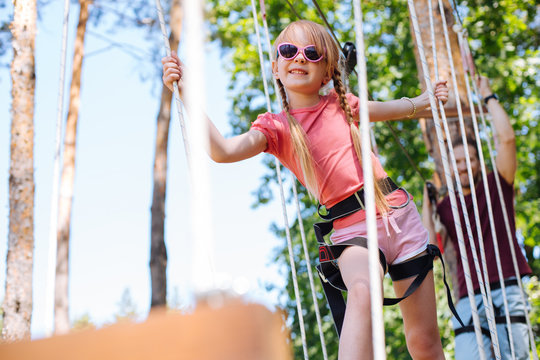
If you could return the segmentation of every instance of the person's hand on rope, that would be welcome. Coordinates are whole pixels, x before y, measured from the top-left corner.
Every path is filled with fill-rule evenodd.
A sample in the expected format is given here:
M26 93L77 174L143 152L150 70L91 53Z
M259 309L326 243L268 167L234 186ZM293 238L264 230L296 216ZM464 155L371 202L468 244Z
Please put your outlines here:
M432 85L434 95L437 101L441 101L444 105L448 100L448 96L449 92L447 84L447 80L439 80ZM417 100L419 109L417 110L422 110L430 106L430 100L427 90L413 100Z
M427 90L418 96L413 98L403 97L398 100L393 100L384 102L374 101L369 101L369 116L371 122L379 121L394 120L406 118L415 118L418 112L427 108L430 106L430 99ZM447 102L448 98L448 89L446 80L440 80L433 84L433 88L434 94L438 100L442 101L443 104Z
M172 51L170 56L166 56L161 59L163 66L163 74L162 78L163 82L172 93L173 90L173 83L177 80L179 89L181 91L182 78L183 72L183 64L177 56L176 52Z
M448 100L448 96L449 92L446 80L440 80L433 84L434 94L437 99L443 103L443 106Z

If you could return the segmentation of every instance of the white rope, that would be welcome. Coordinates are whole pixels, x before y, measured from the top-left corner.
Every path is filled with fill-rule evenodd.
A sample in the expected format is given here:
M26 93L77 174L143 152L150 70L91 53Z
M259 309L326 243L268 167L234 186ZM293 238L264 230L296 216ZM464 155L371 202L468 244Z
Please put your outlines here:
M508 215L506 208L506 202L504 198L499 177L496 174L495 178L500 205L502 209L504 221L512 259L516 277L518 281L522 303L526 305L526 301L516 256L513 241ZM488 147L488 151L490 156L490 160L495 173L498 174L497 166L486 123L482 105L482 99L480 96L476 83L472 80L473 87L473 91L478 100L478 105L479 113L482 123L482 127L483 131L486 136L486 143ZM538 360L538 355L534 346L534 337L529 318L529 312L527 306L524 306L525 316L528 328L532 353L535 360ZM507 325L511 328L510 323L508 306L506 300L506 294L504 281L501 281L501 287L505 301L505 306L507 310ZM495 242L498 239L493 234L497 232L494 231L494 223L492 223L490 218L490 225L492 226L492 236ZM512 339L510 339L513 359L514 357L514 348ZM496 243L497 258L498 256L498 243ZM499 271L499 279L503 279L502 275ZM489 205L491 214L492 210L490 201ZM499 267L500 259L497 259ZM512 331L509 332L510 336L512 336ZM478 142L481 141L477 135ZM484 165L481 165L483 170ZM485 184L488 181L484 180Z
M307 245L306 236L301 213L300 204L298 197L295 179L291 177L292 185L297 211L297 216L300 229L301 238L304 252L304 256L306 263L312 296L318 327L321 344L323 355L323 359L327 360L328 358L324 334L322 327L322 322L320 314L318 301L313 278L313 274L311 268L312 266Z
M470 84L471 79L468 73L474 70L467 66L465 70L464 75L469 105L475 137L477 142L477 150L479 161L488 212L491 234L500 284L503 297L504 308L506 309L505 314L507 324L510 347L512 359L515 359L515 353L513 339L513 333L512 329L504 279L500 257L497 236L495 229L495 224L493 216L493 207L492 209L490 190L488 184L487 176L480 135L479 136L478 126ZM466 41L462 30L458 34L458 38L461 50L465 50ZM490 295L491 293L489 278L486 284L486 289ZM477 219L477 229L481 232L481 223ZM465 62L468 58L468 53L462 54ZM484 254L483 241L480 241L481 250ZM473 199L476 200L476 196L474 195ZM497 172L494 177L498 177ZM473 185L470 189L474 189ZM471 80L474 82L474 78Z
M179 120L180 124L184 147L188 165L189 168L191 168L190 163L190 148L182 110L182 102L181 102L179 90L176 80L173 84L173 93L174 97ZM160 0L155 0L156 9L158 16L161 31L164 44L166 51L167 56L171 56L171 50L168 37L164 18L163 11Z
M477 257L476 247L471 234L468 214L466 208L463 195L460 188L460 198L465 219L468 229L469 242L472 248L473 258L483 302L486 309L486 316L496 358L500 359L500 353L496 328L494 317L493 304L491 298L491 292L489 286L489 278L487 274L487 268L481 233L478 224L477 228L483 268L485 276L488 281L486 284L488 297L486 298L485 290L483 286L483 280L481 277ZM475 221L480 225L476 196L468 152L468 147L463 118L457 80L447 27L444 10L439 0L439 5L443 22L443 27L453 82L454 82L454 91L460 124L462 139L464 146L466 160L472 199L475 212ZM459 181L459 175L456 167L454 167L456 181ZM483 350L483 342L478 344L479 348ZM475 331L478 337L480 331L475 328ZM469 300L472 302L471 294L469 293ZM451 147L451 140L448 142Z
M67 46L70 0L64 0L63 25L60 66L59 87L57 102L57 113L54 160L50 217L49 231L47 272L46 283L45 312L46 336L51 336L54 331L54 301L56 268L57 236L57 225L59 197L59 191L61 144L62 122L64 103L65 73L66 71Z
M281 167L279 162L276 157L274 157L277 177L279 183L283 220L285 228L292 277L300 328L304 359L309 360L305 330L302 306L300 299L300 295L293 252L292 243L288 221L288 217L281 174ZM262 76L268 111L271 112L271 105L264 66L264 60L263 56L256 9L254 0L251 0L255 27L257 38L260 63ZM263 13L263 21L266 33L266 38L270 56L271 47L270 43L269 32L266 19L264 4L261 2L261 10ZM277 91L277 85L274 78L274 87Z
M467 287L476 337L479 349L480 359L486 360L486 356L484 351L478 311L474 299L474 294L466 250L463 236L462 227L457 207L457 203L452 179L450 172L446 148L440 123L440 119L438 114L427 63L420 32L414 4L413 0L408 0L408 4L415 35L417 42L417 46L420 58L426 86L429 97L432 114L434 120L436 133L448 191L453 217L454 218L459 247L464 270L464 274ZM439 106L441 110L442 121L446 134L450 133L448 129L445 112L441 101L439 101ZM449 141L449 151L451 155L451 159L454 166L454 171L457 168L451 143ZM461 190L461 183L457 175L456 180L459 190ZM443 17L443 29L447 26ZM439 1L439 7L441 7L441 1ZM449 43L447 40L447 51ZM451 50L448 55L451 56ZM470 228L468 232L470 235Z
M512 241L511 226L510 228L509 218L506 207L506 202L502 193L502 189L499 177L495 175L496 184L501 207L503 212L503 216L507 233L507 238L510 243L510 248L514 269L520 290L520 296L523 304L528 304L526 298L517 262L514 246ZM497 170L496 162L490 140L489 141L488 130L485 120L481 103L478 104L478 105L483 125L483 130L487 137L488 150L490 154L492 166L495 172ZM528 307L524 305L525 317L528 328L530 344L533 357L534 360L538 360L538 355L536 351L535 344L534 335L532 331L532 328L529 317L529 312ZM476 85L473 81L474 90L477 95L479 91L476 89Z
M384 328L384 323L382 313L382 286L380 276L379 250L377 236L373 173L370 142L367 85L367 75L363 31L362 12L361 5L359 0L353 1L356 39L358 74L358 80L360 107L361 143L365 197L369 261L369 272L370 288L372 335L373 348L375 360L382 360L386 359L385 349Z
M481 264L481 269L478 260L478 254L471 230L469 215L467 209L460 183L458 187L461 205L468 234L469 243L471 247L473 258L481 295L486 311L486 316L496 359L501 359L497 332L489 282L489 276L487 270L487 263L486 261L479 215L478 204L476 196L475 184L471 166L466 132L458 89L458 84L456 78L456 74L451 53L449 53L449 58L454 86L454 91L455 95L462 142L466 161L468 178L469 180L474 217L477 225L476 230L480 250ZM456 166L454 169L456 180L460 177ZM449 137L447 141L450 149L452 141ZM443 25L444 31L447 32L447 26ZM451 151L453 157L453 149ZM447 135L451 134L448 131Z
M185 72L185 88L190 90L185 92L186 107L189 111L191 125L189 129L190 138L196 145L191 148L191 166L190 173L191 177L190 206L192 232L191 236L194 247L193 252L193 276L195 292L204 293L214 288L215 284L215 275L212 242L213 234L208 157L205 150L209 148L208 121L203 109L205 100L204 45L204 35L203 16L204 0L186 0L185 5L185 22L187 35L185 40L186 60L189 70Z
M524 291L518 266L513 243L513 237L511 231L511 227L509 222L509 218L506 207L506 203L503 195L499 177L495 176L496 184L501 207L503 212L503 216L513 263L515 273L520 290L520 297L523 304L526 304L525 292ZM479 100L478 106L480 115L483 125L483 129L486 136L486 142L488 146L492 167L498 175L498 173L495 158L489 135L488 127L486 125L485 118L478 90L474 81L472 81L475 94ZM529 318L529 312L527 306L524 305L525 316L529 334L530 346L534 360L538 360L538 355L535 346L535 341ZM456 8L454 9L458 23L461 28L464 28L463 24ZM463 43L467 45L466 49L468 49L468 42ZM493 124L491 121L492 128L495 129Z
M311 266L311 262L307 246L305 231L303 224L303 220L300 207L295 180L291 173L291 179L293 191L297 209L297 215L300 231L308 275L312 297L314 304L322 351L324 360L328 359L327 351L319 308L313 277ZM252 0L252 7L258 46L261 67L261 71L263 78L264 89L267 105L267 110L271 113L271 103L268 89L261 42L255 0ZM269 56L269 60L271 63L271 48L270 46L268 52ZM275 86L274 90L277 96L278 90Z

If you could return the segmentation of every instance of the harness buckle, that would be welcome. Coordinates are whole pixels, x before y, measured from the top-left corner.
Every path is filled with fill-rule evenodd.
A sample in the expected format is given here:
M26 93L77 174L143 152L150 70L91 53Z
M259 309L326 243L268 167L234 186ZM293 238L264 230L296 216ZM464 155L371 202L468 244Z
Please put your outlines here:
M320 277L323 282L328 283L329 283L328 279L326 278L321 270L317 269Z
M362 210L365 210L365 207L363 201L360 197L358 193L359 192L355 192L354 195L358 202Z

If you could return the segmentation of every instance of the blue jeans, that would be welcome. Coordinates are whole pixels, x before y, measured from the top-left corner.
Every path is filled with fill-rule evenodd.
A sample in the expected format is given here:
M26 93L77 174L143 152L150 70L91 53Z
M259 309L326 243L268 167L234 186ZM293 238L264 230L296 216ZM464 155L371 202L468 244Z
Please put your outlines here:
M462 333L456 336L455 341L455 360L469 360L480 359L478 346L475 331ZM514 348L516 359L523 360L529 360L529 337L528 328L526 323L516 323L512 322L511 325ZM506 286L506 294L510 316L526 316L525 308L529 305L523 303L518 284ZM506 322L497 324L496 325L500 351L502 359L511 359L511 351L509 341L509 336ZM468 297L464 297L458 301L456 306L457 312L466 325L473 325L472 314ZM506 315L502 293L502 289L496 289L491 291L495 315L497 317ZM478 311L480 322L482 328L489 329L481 294L475 295L475 301ZM482 335L486 358L490 360L495 358L491 343L490 336ZM462 327L454 317L452 320L454 330Z

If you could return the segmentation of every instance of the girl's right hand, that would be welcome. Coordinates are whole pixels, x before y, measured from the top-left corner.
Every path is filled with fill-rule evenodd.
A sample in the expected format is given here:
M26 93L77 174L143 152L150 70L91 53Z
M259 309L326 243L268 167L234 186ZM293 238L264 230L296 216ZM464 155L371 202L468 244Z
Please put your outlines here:
M172 93L173 90L173 82L178 81L180 86L183 73L183 65L176 53L172 51L170 56L166 56L161 59L163 66L163 74L162 78L163 82Z

